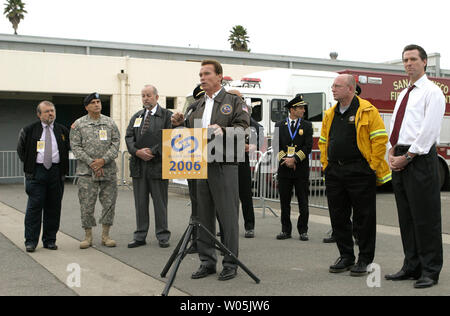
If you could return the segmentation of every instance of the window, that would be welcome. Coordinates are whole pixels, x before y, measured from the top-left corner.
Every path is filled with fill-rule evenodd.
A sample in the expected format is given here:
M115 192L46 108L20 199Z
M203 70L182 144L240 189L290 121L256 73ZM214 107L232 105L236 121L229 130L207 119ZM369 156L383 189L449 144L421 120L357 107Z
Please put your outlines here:
M284 119L288 116L288 112L285 106L288 102L288 100L282 99L273 99L271 102L271 120L272 122L276 122L280 121Z
M321 122L323 117L323 108L325 108L325 101L326 103L325 93L304 93L303 96L304 102L305 100L308 104L304 116L306 120L308 120L312 122Z
M263 102L262 99L258 98L246 98L246 103L249 99L248 103L249 101L251 104L252 110L251 117L258 122L262 121L263 116L262 115L262 106Z
M176 107L176 97L166 97L166 109L175 109Z

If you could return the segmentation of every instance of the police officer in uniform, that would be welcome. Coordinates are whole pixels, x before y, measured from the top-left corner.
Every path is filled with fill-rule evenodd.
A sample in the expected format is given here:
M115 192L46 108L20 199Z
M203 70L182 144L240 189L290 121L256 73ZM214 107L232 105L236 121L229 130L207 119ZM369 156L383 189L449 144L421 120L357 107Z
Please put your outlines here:
M103 209L99 222L103 225L102 241L102 245L109 247L115 247L117 243L109 237L110 227L113 225L117 195L117 169L115 160L118 156L120 141L120 136L118 128L112 119L101 114L102 106L99 93L93 93L84 98L84 105L88 114L76 120L72 127L70 134L71 147L77 160L78 193L81 211L81 218L82 226L85 231L85 238L80 244L80 249L86 249L92 246L93 239L92 234L92 227L96 226L96 221L94 215L96 201L98 196Z
M253 202L252 191L252 182L250 162L250 153L260 149L264 141L263 135L264 135L263 127L255 120L251 116L252 107L244 103L243 110L249 114L250 122L250 128L246 136L245 145L245 161L239 162L238 166L239 188L239 197L241 202L243 218L244 218L245 238L254 238L255 234L255 219ZM229 90L228 93L235 94L242 98L241 93L237 90Z
M305 241L309 240L308 234L309 206L308 207L309 184L309 154L311 153L313 142L313 132L312 123L303 119L307 104L300 94L285 105L289 112L289 117L275 124L275 134L274 139L278 140L279 144L278 161L279 161L278 174L278 184L281 206L281 216L282 232L276 238L280 240L291 238L292 226L290 218L292 193L294 188L298 201L300 214L297 223L297 228L300 235L300 240Z

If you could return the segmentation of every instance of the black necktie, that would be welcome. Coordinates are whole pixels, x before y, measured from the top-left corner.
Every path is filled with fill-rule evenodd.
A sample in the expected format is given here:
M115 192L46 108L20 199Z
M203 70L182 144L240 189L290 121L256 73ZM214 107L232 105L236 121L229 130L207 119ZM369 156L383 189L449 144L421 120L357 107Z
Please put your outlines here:
M296 122L297 121L292 120L291 123L291 132L294 133L295 132Z

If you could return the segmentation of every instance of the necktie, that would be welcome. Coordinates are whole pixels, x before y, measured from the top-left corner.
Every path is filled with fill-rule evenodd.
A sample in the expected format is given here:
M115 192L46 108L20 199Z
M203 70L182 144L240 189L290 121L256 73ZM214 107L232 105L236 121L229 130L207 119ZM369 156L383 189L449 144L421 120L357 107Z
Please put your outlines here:
M296 123L297 122L293 120L292 122L291 120L291 132L294 133L295 131Z
M408 90L403 99L398 109L394 125L391 136L390 137L390 142L393 148L396 144L397 144L400 130L404 116L410 92L416 87L413 84Z
M44 158L43 165L47 170L51 168L52 166L52 140L50 131L50 127L47 125L45 128L45 139Z
M148 113L144 121L143 127L142 127L141 131L141 135L143 135L148 129L150 125L150 118L151 114L149 110Z

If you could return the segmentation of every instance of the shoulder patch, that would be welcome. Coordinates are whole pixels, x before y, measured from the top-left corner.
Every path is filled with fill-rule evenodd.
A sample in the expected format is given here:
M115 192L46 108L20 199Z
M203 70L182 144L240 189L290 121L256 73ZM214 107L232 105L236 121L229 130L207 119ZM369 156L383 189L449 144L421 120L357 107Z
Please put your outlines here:
M220 110L222 114L226 115L230 115L233 109L231 105L229 104L225 104L221 106Z

